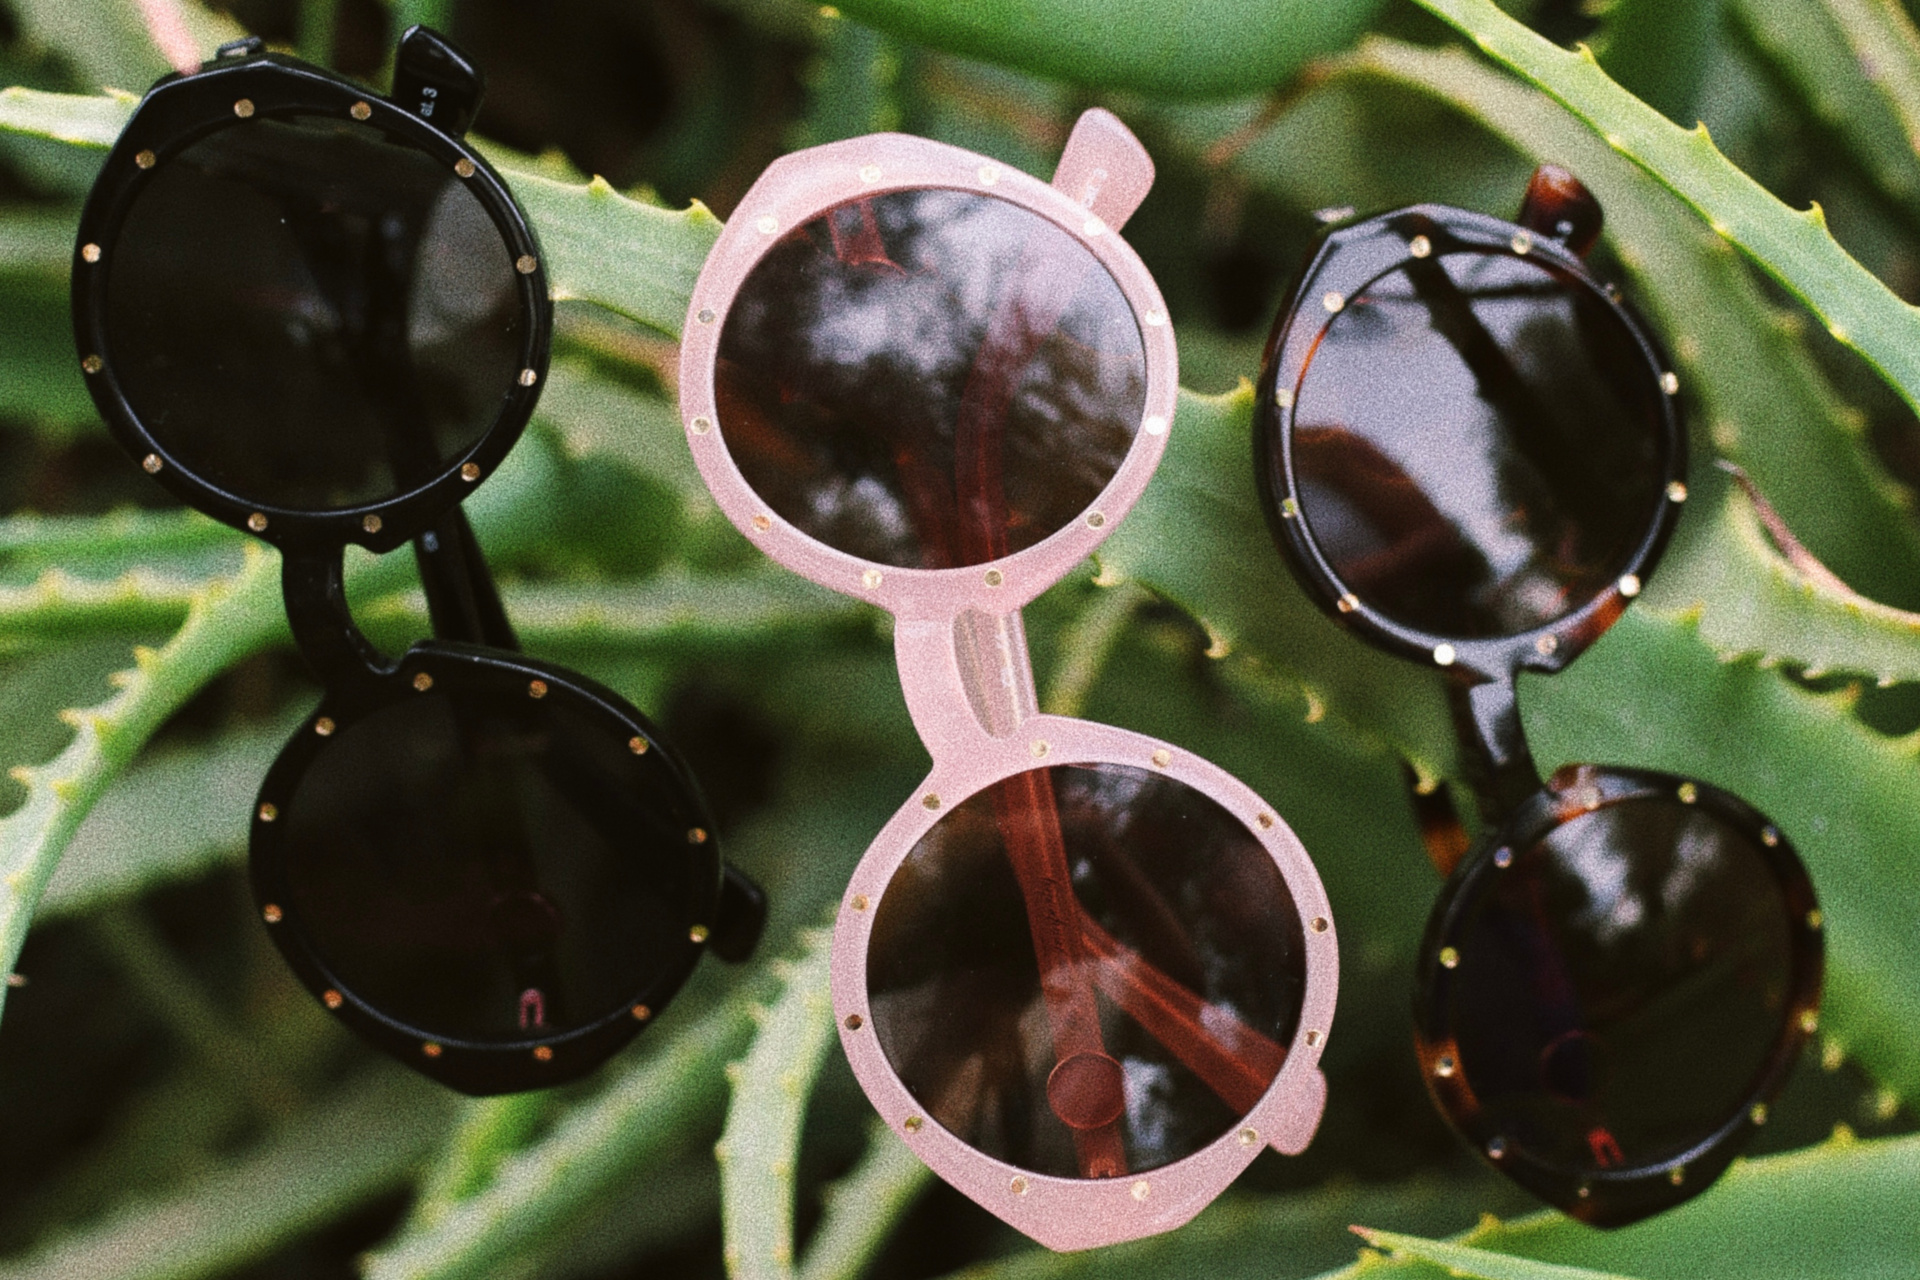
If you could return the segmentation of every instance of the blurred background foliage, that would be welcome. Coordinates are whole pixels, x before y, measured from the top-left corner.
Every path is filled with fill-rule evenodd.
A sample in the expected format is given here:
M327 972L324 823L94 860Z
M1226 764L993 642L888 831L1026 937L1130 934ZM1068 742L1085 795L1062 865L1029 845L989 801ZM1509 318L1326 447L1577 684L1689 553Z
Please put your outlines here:
M1545 1262L1653 1278L1907 1275L1920 1255L1920 981L1920 618L1920 431L1903 388L1848 350L1832 298L1889 308L1854 284L1821 294L1809 258L1745 259L1667 187L1704 190L1705 163L1649 176L1592 129L1408 0L844 0L840 10L781 0L0 0L0 85L0 177L0 766L0 972L14 955L0 1032L0 1277L830 1277L1305 1276L1354 1263L1353 1222L1381 1230L1363 1272L1538 1277ZM1223 763L1275 802L1314 853L1340 921L1344 971L1325 1125L1302 1158L1264 1154L1219 1204L1177 1234L1088 1256L1046 1255L928 1177L872 1117L831 1042L820 929L864 846L926 767L898 693L885 619L771 568L719 516L690 468L672 401L677 321L714 224L669 212L697 199L723 219L763 166L787 150L884 128L922 133L1047 175L1076 112L1096 103L1118 110L1154 151L1160 182L1127 230L1169 299L1188 388L1162 473L1108 548L1028 610L1045 705L1155 733ZM133 93L167 69L152 22L176 22L200 51L244 31L379 86L397 30L417 20L448 30L487 70L491 88L476 129L533 210L562 294L553 378L514 461L469 504L528 647L594 674L658 717L698 764L730 854L773 892L776 918L755 966L704 970L656 1028L584 1085L477 1103L435 1089L357 1045L295 987L253 917L241 867L250 797L285 732L318 692L285 640L272 559L168 501L107 439L83 390L67 323L66 276L78 203ZM1508 216L1537 161L1574 168L1609 211L1599 261L1661 326L1677 360L1695 440L1693 495L1679 540L1643 601L1569 673L1521 685L1541 765L1584 759L1685 770L1747 795L1800 845L1828 909L1830 982L1823 1030L1747 1160L1706 1196L1641 1227L1603 1234L1534 1210L1446 1131L1418 1082L1407 1019L1413 951L1438 881L1419 848L1401 777L1444 786L1454 766L1433 676L1372 654L1320 618L1283 574L1252 500L1244 387L1288 276L1326 211L1440 200ZM1920 40L1896 0L1502 0L1507 12L1563 46L1586 41L1615 80L1680 125L1704 121L1723 154L1795 209L1817 201L1836 240L1901 300L1920 298ZM389 649L426 630L407 556L353 565L358 613ZM1771 541L1713 459L1738 461L1843 589ZM586 191L593 174L634 200Z

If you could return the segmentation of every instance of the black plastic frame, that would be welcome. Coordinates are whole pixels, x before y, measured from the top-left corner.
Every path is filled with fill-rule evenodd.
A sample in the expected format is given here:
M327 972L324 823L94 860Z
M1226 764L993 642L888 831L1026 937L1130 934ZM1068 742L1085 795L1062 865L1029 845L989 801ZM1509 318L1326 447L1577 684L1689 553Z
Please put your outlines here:
M1697 1194L1725 1170L1766 1116L1766 1104L1778 1094L1817 1026L1824 967L1824 924L1808 874L1789 840L1758 811L1722 789L1655 770L1577 766L1562 770L1496 828L1486 833L1447 881L1429 919L1419 956L1414 1003L1416 1048L1430 1096L1455 1129L1493 1165L1538 1196L1593 1226L1621 1226L1664 1210ZM1663 1160L1596 1171L1575 1170L1545 1163L1520 1146L1507 1143L1482 1110L1471 1086L1471 1065L1458 1051L1451 1020L1454 972L1442 959L1443 952L1455 954L1473 907L1513 862L1513 853L1533 847L1562 824L1606 806L1655 799L1678 801L1710 813L1762 851L1788 905L1792 968L1786 1018L1771 1052L1737 1108L1718 1127L1687 1150Z
M1435 1106L1488 1162L1549 1203L1594 1226L1623 1226L1684 1201L1711 1184L1742 1148L1818 1023L1824 956L1821 919L1810 878L1788 839L1762 815L1731 794L1706 783L1648 770L1571 764L1543 786L1519 717L1515 683L1520 672L1557 673L1608 630L1657 567L1686 497L1687 442L1675 375L1655 337L1614 287L1597 279L1583 259L1601 229L1601 208L1571 174L1548 165L1537 172L1528 190L1522 225L1450 206L1418 204L1325 231L1284 302L1265 350L1257 391L1253 438L1255 476L1270 529L1293 576L1326 614L1374 646L1444 672L1464 777L1479 803L1485 827L1470 847L1442 798L1414 796L1424 835L1446 882L1429 920L1418 963L1414 1005L1416 1050ZM1611 310L1635 339L1658 404L1663 490L1639 542L1607 587L1562 616L1524 632L1497 638L1454 637L1413 629L1383 616L1343 582L1321 550L1299 503L1292 444L1293 402L1316 343L1348 299L1410 260L1462 251L1497 253L1540 261ZM1476 898L1504 870L1499 854L1533 845L1555 827L1600 806L1663 794L1706 808L1765 848L1793 911L1792 1005L1778 1041L1739 1111L1683 1154L1652 1165L1584 1172L1549 1166L1498 1139L1475 1101L1450 1023L1451 972L1442 961Z
M148 92L110 151L81 214L72 265L73 322L88 389L114 436L152 475L190 506L286 550L317 550L353 542L377 553L403 546L498 467L525 428L548 372L552 311L543 257L531 226L498 173L461 138L378 94L292 58L260 51L255 43L206 64L195 74L164 78ZM299 511L259 503L225 489L184 467L155 440L127 401L116 376L105 302L120 229L135 199L150 177L187 146L215 130L293 115L332 117L377 128L425 152L463 180L489 214L516 261L531 259L534 268L514 272L525 321L521 379L508 389L494 423L476 443L429 483L381 502L326 512Z

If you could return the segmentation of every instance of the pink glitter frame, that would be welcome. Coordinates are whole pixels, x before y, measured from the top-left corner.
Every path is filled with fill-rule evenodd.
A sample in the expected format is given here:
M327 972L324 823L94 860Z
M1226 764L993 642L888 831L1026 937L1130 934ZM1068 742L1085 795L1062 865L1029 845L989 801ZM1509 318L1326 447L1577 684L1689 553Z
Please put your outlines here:
M961 148L901 135L877 134L798 152L773 163L746 194L708 259L693 292L680 355L681 411L695 462L722 510L747 537L781 564L823 585L874 603L894 614L898 669L910 715L934 762L929 778L876 837L852 877L838 917L832 959L832 998L843 1047L863 1090L897 1135L940 1176L1004 1221L1056 1251L1081 1249L1152 1235L1182 1225L1227 1187L1265 1144L1292 1155L1306 1147L1324 1110L1326 1085L1317 1065L1335 1009L1338 946L1324 889L1299 839L1255 793L1223 770L1176 747L1118 728L1039 713L1019 609L1082 562L1131 509L1161 458L1177 397L1177 355L1164 304L1144 264L1117 233L1152 185L1153 163L1123 123L1098 109L1079 118L1051 185ZM992 784L1042 765L1113 763L1164 774L1206 794L1241 820L1270 856L1300 912L1307 974L1299 1027L1279 1074L1240 1123L1207 1146L1165 1167L1105 1180L1039 1175L984 1155L926 1116L885 1058L867 1011L867 956L875 906L910 850L952 806ZM1000 198L1046 218L1083 244L1109 272L1138 318L1147 365L1143 425L1110 482L1082 517L1031 547L986 564L934 570L876 565L825 546L787 523L752 491L726 448L716 412L715 369L726 311L751 270L785 232L855 198L917 187L955 189Z

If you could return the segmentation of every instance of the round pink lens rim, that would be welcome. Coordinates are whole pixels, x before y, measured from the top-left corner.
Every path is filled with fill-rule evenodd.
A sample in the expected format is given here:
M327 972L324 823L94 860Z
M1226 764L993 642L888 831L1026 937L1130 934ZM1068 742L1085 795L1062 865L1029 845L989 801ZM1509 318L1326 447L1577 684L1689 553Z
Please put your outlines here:
M832 995L838 1035L858 1082L892 1131L939 1176L1005 1222L1055 1251L1080 1250L1153 1235L1180 1227L1225 1190L1265 1145L1295 1155L1307 1146L1325 1109L1326 1085L1318 1066L1334 1018L1339 968L1337 936L1323 885L1303 845L1275 809L1232 775L1191 752L1128 730L1074 719L1039 714L1006 738L977 738L971 750L938 760L928 778L874 840L851 878L837 915L831 962ZM986 1155L929 1118L894 1072L873 1029L867 998L868 951L876 909L894 874L919 840L958 803L997 782L1037 766L1119 764L1173 778L1207 795L1240 821L1272 858L1301 916L1306 981L1298 1029L1281 1070L1253 1110L1218 1139L1180 1160L1145 1173L1098 1181L1037 1174ZM916 1130L905 1127L908 1117L920 1118Z
M904 135L875 134L793 153L775 162L755 181L728 222L696 282L682 335L679 396L684 429L698 469L722 511L748 539L782 565L822 585L877 605L900 618L952 617L969 608L997 615L1017 609L1063 578L1113 531L1137 501L1165 449L1177 402L1177 352L1164 301L1144 264L1120 235L1059 189L1018 170L958 147ZM904 568L864 560L823 544L788 523L752 490L726 446L714 386L719 342L729 308L752 269L786 232L853 198L921 188L951 189L1001 199L1048 219L1088 249L1113 278L1136 316L1145 357L1146 385L1142 422L1123 461L1093 504L1063 528L1033 546L991 562L940 570Z

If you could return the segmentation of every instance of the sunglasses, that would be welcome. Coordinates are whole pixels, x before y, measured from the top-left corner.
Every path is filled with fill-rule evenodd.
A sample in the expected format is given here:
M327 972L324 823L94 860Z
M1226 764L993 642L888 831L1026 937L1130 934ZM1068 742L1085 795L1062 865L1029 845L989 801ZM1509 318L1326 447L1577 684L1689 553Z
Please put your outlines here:
M245 40L225 47L197 72L158 81L115 143L82 213L73 277L74 321L88 387L116 440L185 503L278 547L291 632L326 692L266 775L251 828L250 869L258 907L285 959L318 1000L367 1041L423 1074L468 1094L492 1094L557 1084L591 1071L665 1007L704 951L745 959L766 918L760 890L723 863L711 818L690 773L646 718L606 687L522 654L459 502L503 461L531 414L547 362L553 315L535 238L500 176L460 139L482 96L479 73L444 39L416 26L400 40L391 100ZM435 635L394 660L376 650L355 626L342 586L346 544L384 553L412 540Z
M1442 792L1418 802L1430 852L1446 879L1421 946L1415 1001L1416 1048L1429 1092L1453 1126L1501 1172L1571 1215L1602 1227L1626 1224L1671 1207L1712 1184L1761 1123L1818 1019L1823 953L1820 914L1807 872L1780 830L1742 800L1702 781L1641 769L1570 764L1541 784L1517 711L1517 674L1558 672L1608 630L1653 571L1685 499L1686 450L1675 377L1643 322L1583 261L1602 228L1599 203L1566 171L1544 166L1532 177L1517 224L1442 205L1410 207L1325 232L1283 307L1266 350L1256 407L1255 466L1272 530L1291 569L1320 607L1371 644L1445 671L1465 780L1481 808L1482 832L1471 848Z
M1152 184L1152 161L1116 117L1094 110L1079 118L1051 185L955 146L883 133L799 152L770 166L730 218L694 289L682 347L681 406L694 459L720 506L753 543L798 574L892 613L901 687L933 771L865 852L841 903L832 959L835 1016L850 1064L876 1110L933 1171L1004 1221L1054 1249L1085 1248L1168 1230L1189 1220L1267 1145L1297 1154L1316 1130L1326 1092L1317 1064L1333 1014L1338 962L1326 895L1299 840L1251 790L1212 764L1135 732L1039 713L1020 608L1081 563L1131 509L1164 451L1176 397L1175 347L1163 302L1142 262L1116 233Z

